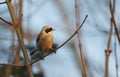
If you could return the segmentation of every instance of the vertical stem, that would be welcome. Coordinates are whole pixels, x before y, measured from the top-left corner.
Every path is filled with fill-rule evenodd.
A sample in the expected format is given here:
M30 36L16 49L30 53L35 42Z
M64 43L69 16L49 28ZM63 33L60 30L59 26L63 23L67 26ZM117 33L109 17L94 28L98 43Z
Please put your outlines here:
M117 49L116 44L116 36L114 36L115 40L114 46L115 56L115 60L116 66L115 64L116 70L116 77L119 77L118 72L118 61L117 56L117 52L116 47Z
M112 20L111 18L111 24L110 29L109 40L108 38L107 50L110 50L111 41L113 29Z
M14 10L10 1L12 0L6 0L9 11L11 16L12 20L14 26L13 26L16 31L19 42L21 48L26 62L27 67L29 74L30 77L34 77L33 74L32 70L28 56L26 49L24 44L22 35L21 30L21 26L22 20L21 22L22 18L21 14L19 15L21 16L19 22L18 22L17 18L14 13ZM20 0L20 4L21 2L20 6L22 7L22 0ZM22 8L20 8L20 12L21 10L20 14L22 11Z
M82 62L81 66L82 70L82 75L83 77L87 77L86 72L85 62L82 50L82 46L80 40L80 31L77 32L79 46L80 54L81 64ZM79 7L78 0L75 0L75 4L76 12L76 25L78 30L80 23L80 19L79 16L80 18L79 11Z
M109 56L111 52L111 50L105 50L106 56L106 61L105 70L106 68L105 73L105 77L109 77L109 65L108 67L109 61Z
M107 50L105 50L106 55L106 59L105 72L105 77L108 77L109 75L109 67L108 69L109 65L109 56L111 52L110 48L112 35L113 25L114 23L115 30L118 40L119 40L118 32L114 18L115 5L115 1L113 7L113 8L112 10L112 5L111 0L110 1L109 3L110 7L109 5L111 14L112 17L111 18L111 26L110 24L111 28L110 26L110 32L108 41Z
M118 63L117 56L116 43L116 38L115 36L115 41L114 48L115 52L114 50L115 54L115 59L116 67L115 65L116 69L116 77L118 77ZM116 0L113 0L113 15L114 17L115 7ZM112 8L111 9L112 11ZM111 22L112 24L112 21Z
M115 7L114 5L114 8L113 8L111 0L110 0L109 4L110 10L112 21L112 22L114 25L113 24L115 31L116 35L119 42L120 45L120 42L119 33L116 23L114 16L114 11L115 9L114 10Z
M10 4L10 0L6 0L9 11L12 19L13 24L18 24L17 23L17 19L15 15L14 16L14 12L11 2ZM15 26L16 25L14 25L14 26Z
M109 65L108 67L109 63L109 56L111 52L110 48L112 35L113 26L112 23L112 18L111 20L111 24L109 37L108 41L107 50L105 50L106 55L106 59L105 70L105 77L108 77L109 71L108 69Z
M25 46L23 42L22 34L21 33L19 25L17 28L16 26L16 31L19 42L21 48L23 52L23 54L25 58L27 65L26 63L30 77L35 77L33 75L32 68L31 68L29 59L27 53Z

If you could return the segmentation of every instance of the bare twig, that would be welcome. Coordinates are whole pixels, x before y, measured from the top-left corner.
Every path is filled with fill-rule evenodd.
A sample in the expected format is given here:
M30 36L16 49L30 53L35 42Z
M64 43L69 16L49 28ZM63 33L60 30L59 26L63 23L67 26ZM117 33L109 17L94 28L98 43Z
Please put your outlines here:
M119 73L118 64L118 56L117 52L116 39L116 35L115 37L115 41L114 45L115 57L115 61L116 65L115 63L116 71L116 77L119 77L118 71Z
M7 21L1 17L0 16L0 20L1 20L7 24L11 26L14 25L12 23Z
M10 1L12 0L6 0L9 11L12 19L12 21L14 25L15 26L13 26L17 34L17 35L19 42L21 48L24 56L25 57L26 65L28 69L29 75L30 77L34 77L33 76L32 67L31 69L30 63L26 49L24 44L22 35L21 30L21 19L20 22L20 26L19 23L16 16L15 16L13 7ZM22 3L22 0L21 1Z
M110 0L110 4L109 2L110 7L110 11L112 18L112 22L114 25L116 35L119 42L120 43L119 33L116 23L114 16L114 9L113 11L111 0Z
M106 55L106 59L105 72L105 77L109 77L109 70L108 66L109 62L109 58L111 51L112 50L105 50Z
M82 77L87 77L86 71L85 62L82 50L82 45L80 39L80 29L77 33L78 39L79 48L80 54L81 65L82 71ZM78 2L79 4L78 0L75 0L75 4L76 16L76 27L78 30L80 23L80 17L79 6Z
M107 46L107 50L110 50L111 41L113 28L112 22L112 18L111 17L111 21L110 32L108 42Z
M33 77L33 74L32 69L30 65L30 63L26 49L24 44L22 35L20 27L22 26L18 26L15 28L19 42L21 48L23 52L23 54L27 64L26 63L29 73L30 77Z
M115 40L114 49L115 55L115 59L116 67L115 65L116 69L116 77L118 77L118 63L117 56L116 43L116 38L115 36ZM113 14L115 12L115 8L116 0L113 0ZM112 24L112 19L111 22Z
M119 37L117 28L116 23L114 19L114 15L115 7L115 3L114 1L113 10L112 7L111 0L110 1L109 3L110 7L109 5L111 14L112 15L111 20L111 24L109 37L108 41L107 50L105 50L106 55L106 59L105 72L105 77L109 77L109 67L108 69L109 62L109 58L111 51L110 47L111 43L112 33L113 28L113 24L114 24L115 30L118 40L119 40Z
M0 64L0 66L7 66L18 67L22 67L27 65L19 64L8 64L2 63L4 64Z
M0 4L5 4L7 2L1 2Z
M66 44L69 40L73 38L81 28L85 22L88 16L87 14L82 23L76 31L68 38L65 42L55 49L52 51L56 51L57 50ZM41 57L33 62L31 62L31 65L39 61L40 60L41 60L51 54L55 52L49 52L49 53L45 55L42 57Z
M14 13L13 7L11 3L10 4L10 0L6 0L9 11L12 19L12 21L14 25L12 26L16 27L17 25L16 26L17 22L17 19Z
M107 46L107 50L105 50L106 58L105 71L105 77L108 77L109 75L109 70L108 66L109 62L108 64L109 61L109 57L111 52L110 46L111 44L112 32L113 28L112 21L112 17L111 19L111 24L109 37Z

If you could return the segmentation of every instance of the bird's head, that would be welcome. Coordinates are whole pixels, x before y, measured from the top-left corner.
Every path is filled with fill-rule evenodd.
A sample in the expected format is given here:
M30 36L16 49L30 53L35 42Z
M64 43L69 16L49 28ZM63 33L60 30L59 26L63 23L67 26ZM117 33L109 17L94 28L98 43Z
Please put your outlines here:
M50 26L47 25L43 27L42 31L46 33L51 33L56 30L54 29Z

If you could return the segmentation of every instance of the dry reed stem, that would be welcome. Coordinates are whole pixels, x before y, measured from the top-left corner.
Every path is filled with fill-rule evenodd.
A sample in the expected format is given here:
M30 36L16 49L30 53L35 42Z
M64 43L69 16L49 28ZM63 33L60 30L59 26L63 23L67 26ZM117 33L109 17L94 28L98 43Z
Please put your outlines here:
M116 32L117 37L120 44L120 39L119 39L118 31L114 17L115 4L114 4L114 8L112 8L112 3L111 3L111 0L110 0L110 2L109 2L110 12L111 12L111 15L112 17L111 17L111 27L110 27L110 34L109 34L108 45L107 45L107 50L105 50L105 53L106 53L106 64L105 64L105 77L109 77L109 68L108 67L109 67L109 56L110 56L111 50L110 50L110 46L111 46L112 30L113 30L113 24L115 28L115 32ZM114 3L115 3L115 2Z
M26 62L26 66L27 66L30 77L33 77L32 66L31 68L30 63L27 52L23 41L23 37L22 36L20 27L22 26L19 26L15 28L19 42L21 48L23 52L24 57Z
M21 22L23 21L19 20L20 22L20 26L19 23L16 16L15 16L13 7L11 3L11 0L6 0L9 11L12 19L12 21L14 25L13 26L16 32L19 42L21 48L26 62L26 64L29 74L30 77L33 77L32 66L31 68L30 63L26 49L24 44L22 35L21 30ZM22 9L21 7L20 9Z
M109 7L110 7L110 11L112 18L112 22L114 25L115 32L118 40L120 44L119 32L116 24L116 22L114 16L114 8L113 10L112 5L111 0L110 0Z
M80 39L80 29L77 33L78 39L78 43L80 55L81 64L82 72L82 77L87 77L86 70L85 62L82 49L82 45ZM80 17L79 6L78 2L79 4L78 0L75 0L75 4L76 18L76 27L78 30L80 23Z
M113 26L112 23L112 18L111 20L111 24L109 37L108 41L107 50L105 50L106 58L105 71L105 77L108 77L109 75L109 70L108 66L109 62L108 64L109 60L109 56L111 52L110 48L112 35Z
M109 62L109 58L111 51L112 50L105 50L106 55L106 59L105 72L105 77L109 77L109 66L108 68Z
M119 73L117 72L119 72L118 65L118 55L120 54L117 54L117 50L116 47L117 49L116 44L116 37L115 40L114 48L115 52L115 60L116 66L115 64L116 70L116 77L119 77Z
M4 64L0 64L0 66L7 66L18 67L22 67L27 65L19 64L8 64L2 63Z
M11 26L14 25L12 23L7 21L1 17L0 16L0 20L1 20L7 24Z
M115 57L116 69L116 77L118 77L118 63L117 56L116 43L116 39L115 42ZM115 8L116 0L113 0L113 9L113 13L115 12ZM113 26L112 21L112 17L111 19L111 23ZM109 5L111 6L111 4ZM115 14L113 14L113 15L114 15ZM119 39L120 39L120 38L119 37ZM111 9L112 9L112 8L111 8Z

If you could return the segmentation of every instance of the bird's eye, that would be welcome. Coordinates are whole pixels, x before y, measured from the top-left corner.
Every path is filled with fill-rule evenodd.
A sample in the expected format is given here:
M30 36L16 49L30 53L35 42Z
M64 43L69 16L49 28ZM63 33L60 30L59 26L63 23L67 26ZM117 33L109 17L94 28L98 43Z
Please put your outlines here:
M52 31L54 29L50 28L46 28L48 29L45 29L46 34L47 33Z

